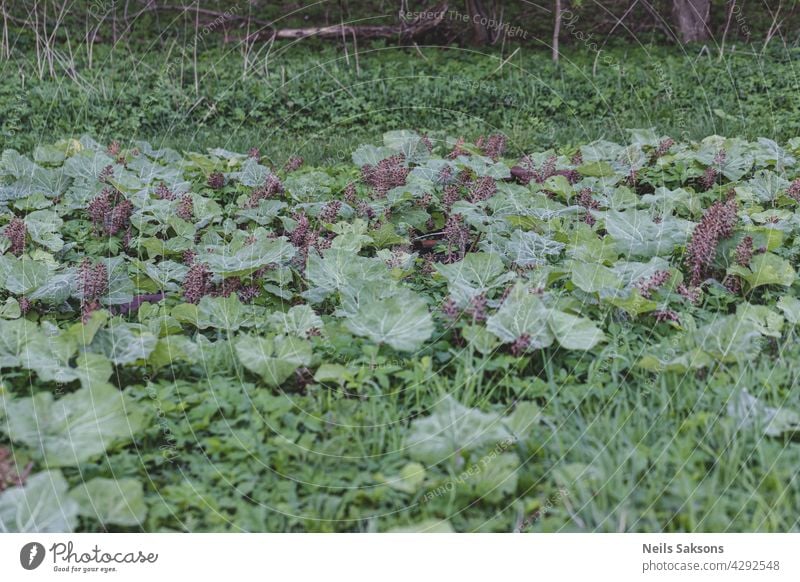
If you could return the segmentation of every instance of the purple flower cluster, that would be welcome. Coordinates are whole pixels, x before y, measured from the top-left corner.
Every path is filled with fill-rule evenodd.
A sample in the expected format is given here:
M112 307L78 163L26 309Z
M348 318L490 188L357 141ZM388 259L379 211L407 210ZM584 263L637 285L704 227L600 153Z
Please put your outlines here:
M724 278L723 284L728 291L733 294L736 295L740 294L742 289L742 282L741 278L737 275L729 275Z
M130 225L130 218L134 209L133 204L115 189L105 188L87 204L87 212L95 227L109 235L115 235L122 231L126 231Z
M259 148L255 147L248 149L248 157L257 161L261 160L261 153Z
M651 276L643 280L636 283L635 286L643 297L647 298L651 298L653 291L667 283L671 277L671 273L665 270L661 270L656 272Z
M291 156L284 166L285 173L289 173L293 172L297 170L303 165L304 161L303 157L297 156Z
M33 463L29 462L21 473L17 473L16 463L13 456L8 448L4 447L0 447L0 493L9 487L21 487L25 485L27 478L33 467Z
M697 304L701 297L702 291L700 287L689 287L682 283L677 286L676 290L679 294L693 304Z
M107 183L114 175L114 169L112 165L107 165L102 169L98 175L98 180L103 183Z
M32 306L31 301L23 296L19 298L19 304L21 312L24 315L28 313Z
M726 156L726 152L723 150L719 150L714 159L711 166L705 169L704 175L701 179L702 184L706 190L710 189L716 182L719 175L719 167L725 162Z
M178 203L176 211L177 216L183 220L190 222L194 220L194 210L192 197L188 194L184 194Z
M469 229L464 222L464 217L460 214L451 214L448 218L444 230L444 234L448 247L446 259L447 262L454 262L460 260L465 255L470 236Z
M465 142L464 138L461 137L457 139L451 152L448 153L447 158L450 159L455 159L463 155L469 155L469 152L463 148Z
M506 149L507 139L503 134L494 134L485 139L482 135L476 143L476 144L483 154L495 161L502 156Z
M445 187L442 198L442 204L445 210L449 212L453 205L462 198L461 197L458 187L455 185L450 185Z
M527 158L529 168L533 173L533 180L538 183L542 183L552 176L556 174L556 164L557 158L554 156L550 156L544 161L539 169L535 168L531 160Z
M225 180L224 175L220 172L213 172L208 176L207 183L211 189L218 190L223 188L225 184Z
M673 322L680 323L680 317L678 313L672 310L657 310L651 313L658 323L665 322Z
M729 198L726 202L717 201L705 211L701 221L695 229L686 250L686 262L690 270L690 282L692 286L697 286L706 276L715 257L717 246L721 240L730 237L737 222L737 204L734 198Z
M467 315L469 315L475 323L480 323L486 321L487 317L487 299L485 294L480 294L471 298L469 305L465 311Z
M734 257L737 264L743 267L748 267L754 252L753 239L749 236L745 236L736 247L734 253Z
M343 198L347 204L351 205L351 206L355 204L357 199L356 184L350 181L343 191Z
M487 200L493 196L494 196L497 190L497 186L495 180L488 175L477 180L471 185L469 193L470 201L474 203L477 202Z
M527 351L531 343L531 339L530 335L525 333L519 336L513 343L511 347L511 351L512 355L516 356L520 356Z
M368 221L373 219L375 216L375 211L367 202L363 201L358 201L356 207L356 211L358 215L363 217L367 219Z
M336 221L341 210L342 205L341 201L337 200L333 200L325 205L325 206L319 215L319 220L322 222L332 223Z
M211 291L210 287L211 273L207 264L198 262L193 262L190 267L183 282L183 295L188 303L196 304Z
M671 148L674 144L674 140L671 138L666 138L660 141L654 153L654 158L659 158L667 154Z
M790 185L787 190L787 195L792 198L798 202L800 202L800 178L793 181Z
M14 255L19 256L23 254L26 246L27 230L24 220L16 216L8 223L3 232L4 236L9 239L10 243L9 251Z
M274 174L267 175L267 177L262 187L256 188L252 191L246 204L246 207L251 208L256 208L261 200L266 200L284 192L284 187L280 179Z
M583 218L584 222L592 226L596 223L594 216L588 211L599 209L600 203L593 198L592 191L590 188L583 188L579 193L577 199L578 205L583 207L587 210Z
M81 294L81 303L82 319L85 324L92 312L100 308L100 298L108 291L108 272L106 266L101 262L93 265L89 258L85 258L80 265L78 269L78 275Z
M155 188L155 195L158 199L173 200L175 199L175 195L163 181Z
M390 190L396 187L404 185L410 169L405 163L405 157L401 154L397 154L382 160L375 165L365 164L362 169L362 178L365 183L373 187L379 196L383 196Z
M457 320L459 317L461 312L452 298L448 297L442 304L441 310L444 316L449 319L453 321Z
M307 216L302 212L298 212L293 217L296 223L296 225L289 235L290 240L294 246L299 248L305 245L308 236L310 232L310 223Z

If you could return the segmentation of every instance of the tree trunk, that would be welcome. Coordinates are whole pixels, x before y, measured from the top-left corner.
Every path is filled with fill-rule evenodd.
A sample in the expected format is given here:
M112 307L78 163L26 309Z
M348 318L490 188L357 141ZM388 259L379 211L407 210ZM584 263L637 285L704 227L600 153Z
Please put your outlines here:
M709 19L710 9L710 0L673 0L672 15L680 39L682 43L697 42L707 40L709 31L707 25Z
M487 25L489 18L481 0L466 0L466 11L473 30L472 41L475 45L482 46L489 44L492 34Z
M552 59L556 64L559 60L559 40L562 17L562 9L561 0L555 0L555 17L552 41Z

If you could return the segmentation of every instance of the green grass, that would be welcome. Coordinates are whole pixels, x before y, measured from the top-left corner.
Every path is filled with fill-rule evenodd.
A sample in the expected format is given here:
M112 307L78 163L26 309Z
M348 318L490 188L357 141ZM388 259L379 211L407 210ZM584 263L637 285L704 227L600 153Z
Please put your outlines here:
M778 364L765 362L718 371L708 378L677 374L656 376L630 370L623 364L639 357L641 341L625 331L600 353L582 357L590 370L585 381L576 380L573 366L551 364L542 379L501 369L483 380L469 372L492 363L463 356L433 375L420 364L409 363L406 370L365 376L360 399L344 399L335 391L313 388L310 394L266 395L241 382L210 378L207 386L180 384L161 385L165 402L182 397L188 406L165 416L180 448L189 447L197 453L177 457L180 473L169 463L158 468L147 453L139 470L142 479L150 479L164 500L153 502L147 528L171 528L194 531L382 531L423 521L448 519L457 531L512 531L528 521L525 532L792 531L797 529L799 446L787 440L762 438L757 432L738 431L726 412L727 401L740 387L747 387L765 400L797 402L797 374L790 363L800 355L791 349ZM516 494L499 503L442 494L426 502L425 495L448 481L446 477L411 496L377 484L374 474L397 476L408 459L401 448L409 416L427 408L448 392L470 408L534 398L542 404L543 419L519 448L522 460ZM298 430L313 453L294 445L278 446L270 436L276 428L289 439ZM555 500L540 519L530 519L549 499ZM330 425L309 418L308 414L330 419ZM461 469L451 467L451 479L457 479ZM108 461L119 471L119 455ZM242 455L243 443L252 453ZM141 462L131 455L130 464Z
M82 52L75 56L76 82L61 73L57 79L38 79L31 55L1 63L4 82L0 92L4 147L24 148L85 132L99 139L140 140L191 150L222 146L242 152L256 145L279 162L296 153L320 164L348 154L355 146L387 130L403 126L472 136L499 128L509 135L513 152L586 142L599 137L623 141L626 128L651 126L678 139L696 139L713 134L789 139L800 131L800 108L794 98L798 85L796 49L774 48L764 55L748 46L724 57L653 46L608 48L595 63L596 53L568 49L557 68L544 52L525 48L512 56L453 48L424 47L419 51L379 45L361 49L357 69L355 55L330 48L316 50L286 45L263 52L245 79L239 50L213 48L200 53L196 87L192 54L173 44L153 42L137 48L124 44L114 50L98 45L91 70Z

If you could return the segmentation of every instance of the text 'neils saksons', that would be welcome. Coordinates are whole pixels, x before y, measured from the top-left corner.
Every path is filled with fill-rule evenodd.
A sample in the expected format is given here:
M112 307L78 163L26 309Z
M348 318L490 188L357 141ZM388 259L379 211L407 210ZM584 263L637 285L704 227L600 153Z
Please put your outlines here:
M658 544L643 544L643 553L648 553L668 554L675 553L679 554L700 553L715 553L720 554L724 553L724 547L721 545L706 545L684 544L677 544L673 545L662 542Z

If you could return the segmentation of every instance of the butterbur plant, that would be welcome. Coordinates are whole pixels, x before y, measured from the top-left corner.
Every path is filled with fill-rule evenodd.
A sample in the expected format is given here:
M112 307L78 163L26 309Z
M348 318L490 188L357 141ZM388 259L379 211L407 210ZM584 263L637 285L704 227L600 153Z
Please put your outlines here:
M533 506L546 488L568 480L583 508L564 502L536 526L549 531L585 522L585 530L602 530L620 502L677 530L686 483L665 491L657 470L636 493L599 491L616 467L595 463L590 474L561 466L532 491L532 482L558 465L561 443L529 455L557 425L564 441L588 446L571 461L587 461L594 451L580 436L588 421L602 431L628 430L622 442L635 442L644 426L665 442L680 432L684 442L663 459L668 472L694 462L686 471L714 483L731 479L693 451L708 426L699 422L681 431L683 418L726 415L725 436L764 444L764 453L785 453L798 423L771 412L782 405L782 393L762 390L742 414L763 413L768 418L733 418L727 379L741 379L751 388L772 380L791 384L800 352L794 322L800 318L800 186L799 143L727 138L728 161L712 164L719 138L673 144L638 130L627 145L602 140L510 156L500 135L460 143L455 159L445 159L453 143L438 129L429 152L421 133L400 129L354 151L284 175L288 152L271 141L269 156L210 147L205 154L144 145L137 160L127 145L109 152L132 160L104 185L95 176L110 161L103 142L66 140L25 153L5 151L0 162L0 246L0 366L0 530L57 524L80 530L254 529L357 530L365 524L339 517L381 514L376 529L424 528L447 517L451 529L510 530L521 521L514 500ZM281 465L282 471L260 471L251 504L206 469L209 453L234 475L251 475L252 455L242 454L242 441ZM760 457L746 467L749 447L738 447L744 455L727 468L743 475L733 503L717 504L709 523L753 522L737 512L764 470ZM181 522L187 491L169 486L189 479L220 499L226 520L195 510ZM796 503L777 500L773 526L790 530L797 522ZM776 483L790 481L797 471L797 454L774 465ZM352 477L378 495L334 495ZM254 503L291 508L301 519L251 510ZM426 490L438 487L455 497L418 505ZM709 192L699 185L707 165L718 173ZM250 396L272 426L252 420ZM224 188L212 191L206 183L213 169ZM335 453L310 460L306 446ZM633 166L639 171L636 191L626 183ZM645 418L626 430L619 417ZM22 468L31 458L35 470L25 481ZM613 409L597 405L613 396Z
M703 186L707 190L714 186L719 175L720 167L726 160L726 152L723 150L719 150L714 159L711 166L707 167L701 180Z
M108 272L105 264L101 262L95 264L88 258L84 258L78 269L78 277L81 295L81 312L84 323L88 320L92 312L100 308L100 299L108 292Z
M108 183L110 179L114 177L114 169L112 165L106 165L100 172L98 176L98 180L103 183Z
M21 472L17 472L15 461L11 451L6 447L0 447L0 492L10 487L15 487L24 486L27 479L33 467L33 463L29 462Z
M519 336L512 344L510 349L512 354L516 357L523 355L529 348L531 344L531 338L529 334L525 333Z
M714 260L719 242L731 236L734 227L738 221L737 210L738 206L734 198L730 198L724 202L718 201L706 210L699 224L695 228L686 250L686 257L685 261L690 271L689 279L692 286L698 286L709 274L710 268Z
M668 153L674 144L674 140L670 138L665 138L659 142L657 147L654 152L654 156L656 159L662 157Z
M337 200L333 200L325 205L319 216L319 220L323 222L333 223L337 219L342 206L341 202Z
M492 178L488 176L478 179L471 188L469 194L471 203L478 202L487 200L496 194L497 188L496 181Z
M134 209L132 203L128 200L116 189L104 188L99 194L88 203L86 211L95 227L99 230L109 235L114 235L127 230L130 225L130 217Z
M474 323L482 323L486 321L487 317L487 298L485 294L481 293L471 298L469 305L465 311L472 319Z
M18 217L14 217L5 228L3 231L3 235L10 241L9 251L16 256L21 256L24 252L26 247L27 229L25 221Z
M185 277L182 289L184 299L189 303L195 304L199 303L202 298L210 293L211 272L207 264L194 261L191 265Z
M476 145L484 155L496 161L502 156L506 149L506 137L501 134L494 134L485 139L482 135L476 143Z
M171 200L175 199L175 195L165 183L161 182L155 189L155 195L157 199Z
M357 198L357 193L355 183L351 182L343 189L342 196L346 203L352 206L356 204Z
M302 211L293 216L296 223L295 228L290 232L289 237L290 240L294 246L300 248L305 247L310 231L310 223L308 218Z
M396 154L380 161L375 165L365 164L362 169L362 178L365 183L372 187L379 196L383 196L390 190L396 187L404 185L410 169L405 163L405 157L401 154Z
M213 172L208 176L207 183L211 189L218 190L223 188L225 184L225 180L224 175L220 172Z
M263 186L256 188L252 191L246 204L247 207L257 207L260 201L270 199L284 192L284 186L280 179L275 174L270 174L265 180Z
M445 318L454 321L458 319L461 313L461 311L458 307L454 300L450 297L447 297L441 306L441 311Z
M299 169L304 163L304 158L297 156L291 156L284 166L284 171L287 173L291 173Z
M469 241L469 228L465 225L463 216L459 214L451 214L448 218L445 227L444 234L447 245L446 262L454 262L461 259L465 255Z
M456 159L460 156L465 155L469 155L468 150L464 149L465 139L460 136L455 143L453 148L446 157L451 160Z
M449 212L454 204L461 199L461 195L459 189L456 185L452 184L445 187L442 197L442 205L447 212Z
M636 283L635 287L637 288L642 296L649 299L654 291L668 282L671 277L671 273L665 270L661 270L656 272L652 275Z
M743 267L748 267L754 253L753 240L751 236L745 236L736 247L734 251L734 257L737 264Z
M183 220L191 222L194 218L194 209L193 200L190 194L184 194L179 201L176 210L176 215Z
M800 178L798 178L791 182L791 183L787 189L787 195L796 201L800 203Z

